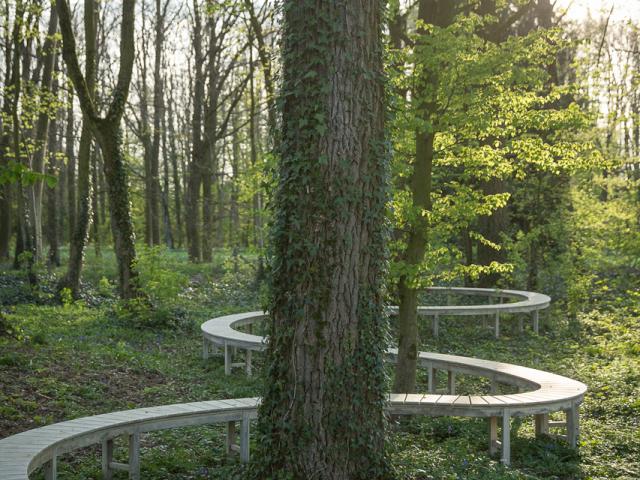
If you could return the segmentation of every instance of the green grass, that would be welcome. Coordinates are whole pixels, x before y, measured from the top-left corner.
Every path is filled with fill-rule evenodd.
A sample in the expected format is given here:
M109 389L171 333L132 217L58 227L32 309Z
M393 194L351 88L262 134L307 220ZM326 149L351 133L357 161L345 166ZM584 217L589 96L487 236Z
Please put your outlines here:
M10 326L11 335L0 336L0 437L59 421L117 410L182 402L258 395L259 383L238 371L226 378L221 357L202 361L199 324L210 316L259 308L259 288L252 282L252 269L243 263L237 276L226 252L220 252L212 265L189 265L183 252L150 254L142 261L148 271L156 272L147 279L159 316L144 313L142 322L137 322L136 311L125 310L113 296L114 259L105 250L103 258L88 255L83 300L59 306L54 300L51 286L59 270L43 276L45 286L35 291L26 286L19 273L1 271L0 306ZM582 434L577 454L562 441L551 437L534 439L532 418L516 419L513 424L512 467L505 468L487 454L487 421L464 418L415 418L389 427L388 450L396 478L402 479L640 479L640 297L635 289L613 281L600 283L576 320L565 319L561 304L545 315L542 335L517 333L517 320L505 319L500 340L471 319L443 319L440 339L433 341L425 324L422 349L499 360L551 371L581 380L590 388L581 412ZM142 442L142 477L146 479L200 479L247 478L246 469L224 454L222 425L174 430L145 435ZM100 478L97 446L64 457L59 464L61 479ZM457 380L460 392L479 392L486 386L478 379L463 375ZM420 389L426 389L426 375L420 374ZM173 294L174 283L181 287L178 296ZM124 445L116 453L124 460ZM259 371L261 359L258 354L255 365Z

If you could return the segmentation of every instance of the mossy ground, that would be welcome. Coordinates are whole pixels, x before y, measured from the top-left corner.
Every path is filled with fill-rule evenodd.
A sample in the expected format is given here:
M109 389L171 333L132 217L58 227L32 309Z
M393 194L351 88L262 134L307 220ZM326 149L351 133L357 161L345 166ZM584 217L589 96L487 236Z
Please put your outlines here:
M43 273L43 287L35 291L27 287L19 273L1 270L0 306L10 330L0 337L0 437L62 420L130 408L200 400L252 396L259 392L259 381L238 371L226 378L221 357L202 361L199 325L205 318L260 307L260 288L253 282L253 270L244 259L235 264L227 252L219 252L213 265L189 265L183 252L146 252L146 269L155 271L145 280L159 314L142 315L140 323L114 299L115 262L106 252L102 258L88 257L83 300L59 305L50 296L57 272ZM439 340L431 339L426 324L421 349L504 361L552 371L586 382L590 389L581 411L582 434L577 454L562 441L549 437L535 440L531 418L513 420L512 467L506 468L487 455L487 424L483 419L417 418L389 427L388 452L398 479L640 479L640 296L635 289L602 282L594 284L591 297L576 318L567 320L559 303L545 315L542 335L535 336L528 327L523 335L517 332L515 318L503 320L503 335L498 340L476 320L444 319ZM142 477L146 479L220 479L247 478L246 470L223 452L223 426L189 428L144 435L142 443ZM100 478L98 447L65 456L59 464L60 478L73 479ZM482 390L482 381L461 375L458 380L460 392ZM116 454L125 456L123 444ZM261 360L259 354L255 361L259 370Z

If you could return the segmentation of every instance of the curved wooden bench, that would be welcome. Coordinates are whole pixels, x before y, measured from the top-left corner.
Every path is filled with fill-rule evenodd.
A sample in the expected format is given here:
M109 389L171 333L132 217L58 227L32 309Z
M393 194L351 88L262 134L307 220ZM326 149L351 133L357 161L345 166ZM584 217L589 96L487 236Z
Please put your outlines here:
M389 398L389 411L393 414L445 416L488 417L490 421L489 449L493 454L502 445L501 460L507 465L510 461L510 418L516 416L534 416L536 434L549 433L549 428L565 428L567 440L572 447L576 447L579 431L578 409L588 388L583 383L552 373L510 364L466 357L426 352L419 352L419 365L428 371L428 392L424 394L391 394ZM250 375L251 352L266 349L265 337L237 330L237 328L263 319L268 315L264 312L257 311L230 315L211 319L201 325L204 343L203 354L206 359L211 352L211 345L224 348L225 371L228 375L233 367L243 366ZM489 395L455 395L455 377L457 373L485 377L491 380L491 391ZM437 392L437 374L439 370L447 372L447 387L445 392ZM498 394L498 386L502 384L518 387L520 393L505 395ZM245 362L232 363L232 355L235 348L247 350ZM549 422L548 413L560 411L566 413L566 422ZM497 441L498 418L502 419L502 442ZM390 361L395 361L397 349L388 349L387 356Z
M387 406L388 413L396 415L415 415L485 417L489 419L489 450L492 454L501 449L501 462L510 464L510 418L520 416L534 416L536 436L548 432L550 428L565 428L567 442L576 448L579 434L579 407L588 388L582 383L556 374L504 363L466 357L425 352L419 352L419 365L428 371L428 391L423 394L389 394ZM94 444L102 444L102 466L103 478L109 480L117 469L128 471L130 479L140 479L140 456L139 441L141 433L165 429L219 423L227 423L227 452L238 451L243 462L249 460L249 441L250 421L257 416L259 398L244 398L190 403L138 409L76 419L28 431L0 440L0 480L28 480L30 473L44 464L46 480L57 479L57 458L62 454ZM265 350L264 338L236 330L238 326L250 324L265 317L265 312L250 312L215 318L204 323L202 328L207 356L212 342L225 348L225 362L231 361L231 348L243 348L248 352ZM486 377L491 380L491 391L484 395L456 395L456 373ZM128 464L113 462L114 439L123 436L129 439ZM550 422L548 414L559 410L566 414L566 421ZM502 384L518 387L519 393L501 394L498 387ZM438 371L446 371L446 389L438 391ZM397 349L388 349L387 355L390 361L396 361ZM236 424L240 422L240 443L236 444ZM502 426L501 441L498 441L498 423Z
M510 313L530 313L532 317L532 328L535 333L539 333L539 311L548 308L552 298L542 293L515 290L457 287L429 287L426 291L439 292L450 294L473 296L483 296L498 299L499 303L477 305L420 306L417 311L420 316L433 316L432 328L433 334L436 338L439 333L439 322L442 316L493 316L495 337L498 338L500 333L500 315ZM398 307L394 306L388 308L391 314L398 315ZM519 330L523 331L524 327L522 317L519 317ZM506 304L503 300L509 300Z
M57 457L65 453L94 444L102 444L102 479L111 480L115 470L128 470L130 479L140 479L140 453L139 442L141 433L164 429L220 423L227 423L227 452L238 451L242 461L249 461L249 422L257 416L258 398L241 398L170 405L117 412L75 419L31 430L0 440L0 480L28 480L30 474L44 464L45 480L55 480L57 476ZM129 439L128 464L113 462L114 439L123 436ZM239 444L236 444L236 423L240 424Z

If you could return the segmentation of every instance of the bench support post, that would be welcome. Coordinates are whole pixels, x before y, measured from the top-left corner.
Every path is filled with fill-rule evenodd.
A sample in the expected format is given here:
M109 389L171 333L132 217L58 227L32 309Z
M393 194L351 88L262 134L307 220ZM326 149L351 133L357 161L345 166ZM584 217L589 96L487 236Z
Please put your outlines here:
M498 441L497 437L498 425L498 417L489 417L489 455L495 455L498 450Z
M246 375L248 376L252 376L252 351L248 349L246 350L245 361L245 365Z
M524 331L524 323L522 315L518 315L518 325L519 333L523 333Z
M495 326L494 328L495 338L499 338L500 332L500 313L498 312L496 312L495 317Z
M549 414L536 414L535 417L535 432L536 438L544 434L549 434Z
M227 454L231 454L234 450L233 446L234 447L236 443L237 432L236 429L236 421L229 421L227 424L226 448Z
M224 350L225 375L228 376L231 374L232 362L232 351L231 347L226 344L226 342L225 341Z
M45 480L57 480L57 458L54 453L51 460L44 464L44 472Z
M436 392L437 382L437 369L433 368L430 364L428 370L428 392L430 393L434 393Z
M539 332L539 312L540 311L536 310L532 312L533 322L533 329L536 334L540 333Z
M502 421L502 449L501 462L505 465L510 465L510 414L508 410L505 410L503 414Z
M491 395L495 395L498 391L498 383L495 377L492 377L491 380L490 389L490 393Z
M135 433L130 435L129 436L128 454L129 460L129 480L140 480L140 433Z
M454 395L456 389L455 372L450 370L448 372L448 379L447 384L448 392L450 395Z
M565 411L566 417L567 439L568 443L572 448L576 448L577 446L579 435L579 420L578 405L574 405L573 407Z
M439 333L439 315L437 314L435 315L434 316L432 322L433 335L436 339L438 337Z
M244 413L240 426L240 458L241 462L245 463L249 461L250 453L249 447L250 445L250 420L248 415Z
M114 443L114 439L107 439L102 442L102 456L101 460L102 466L102 474L103 480L113 480L113 469L111 468L111 464L113 461Z

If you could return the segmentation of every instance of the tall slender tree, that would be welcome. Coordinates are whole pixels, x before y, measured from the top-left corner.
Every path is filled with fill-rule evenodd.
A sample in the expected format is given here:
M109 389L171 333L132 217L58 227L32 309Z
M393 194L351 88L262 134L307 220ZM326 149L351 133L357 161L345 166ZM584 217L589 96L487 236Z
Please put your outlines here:
M102 152L109 199L112 231L116 256L118 260L120 294L123 299L133 298L139 295L137 279L138 275L135 267L136 255L133 226L131 219L127 175L124 162L122 131L120 124L127 100L132 73L135 50L134 40L135 18L135 0L123 0L120 46L120 64L117 81L111 95L111 99L106 116L100 117L95 103L79 64L69 5L67 0L57 0L56 5L58 11L63 42L62 54L68 69L68 74L77 92L84 117L89 123Z
M84 113L77 162L78 169L77 174L76 215L70 240L70 251L67 272L60 282L59 288L69 288L74 298L78 296L85 249L88 237L91 214L91 180L90 176L91 164L91 150L93 135L89 120ZM84 0L85 63L85 80L87 89L92 101L95 101L97 43L97 24L98 12L95 0Z
M402 255L402 260L410 273L400 276L398 283L399 304L398 327L398 353L394 386L394 391L413 393L415 389L418 345L418 322L417 317L418 291L411 273L423 262L427 246L428 224L428 212L431 208L431 191L434 156L434 141L437 130L438 107L435 94L439 80L439 71L435 68L416 63L416 87L420 91L414 91L412 97L419 103L415 106L419 120L415 133L415 156L408 181L414 207L418 210L415 221L411 223L408 234L407 245ZM418 19L423 23L418 32L422 39L416 48L420 49L429 36L425 26L429 24L444 28L453 21L456 10L456 2L452 0L420 0L418 10Z

